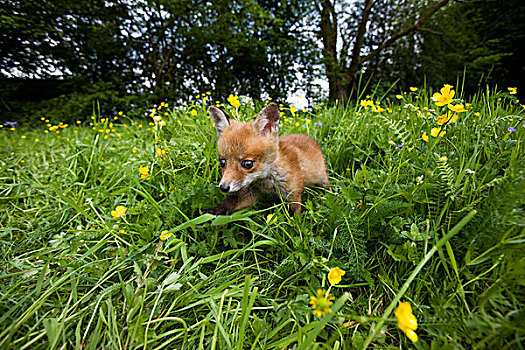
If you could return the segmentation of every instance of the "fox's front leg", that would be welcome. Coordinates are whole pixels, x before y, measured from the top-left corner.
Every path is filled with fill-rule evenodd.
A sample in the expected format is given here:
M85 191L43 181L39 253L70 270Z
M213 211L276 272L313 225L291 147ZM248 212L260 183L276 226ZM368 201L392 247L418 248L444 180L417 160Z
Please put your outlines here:
M209 213L215 215L228 215L236 211L249 206L255 202L257 198L257 195L251 191L246 189L242 189L235 193L228 195L222 202L212 209L204 210L202 214Z

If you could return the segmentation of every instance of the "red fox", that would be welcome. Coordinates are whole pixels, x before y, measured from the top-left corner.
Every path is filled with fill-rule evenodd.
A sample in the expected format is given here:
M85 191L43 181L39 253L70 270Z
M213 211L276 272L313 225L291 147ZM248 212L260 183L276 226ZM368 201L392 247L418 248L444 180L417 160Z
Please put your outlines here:
M204 212L216 215L228 215L233 212L253 204L261 193L270 192L277 192L289 203L290 213L301 213L301 198L305 186L321 185L326 188L329 184L324 156L319 146L313 139L306 135L292 134L279 137L279 120L280 112L276 103L270 103L259 112L255 120L250 122L238 122L227 117L219 108L212 106L210 110L215 126L218 138L217 145L220 164L223 174L219 187L224 192L229 194L226 199L215 207Z

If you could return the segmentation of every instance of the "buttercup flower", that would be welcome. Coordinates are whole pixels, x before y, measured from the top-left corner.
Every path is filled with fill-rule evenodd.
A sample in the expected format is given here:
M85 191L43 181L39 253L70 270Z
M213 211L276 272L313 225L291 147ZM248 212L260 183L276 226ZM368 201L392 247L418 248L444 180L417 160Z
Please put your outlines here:
M114 209L116 210L111 211L111 214L115 220L116 220L127 217L126 216L126 214L127 208L123 206L118 206Z
M194 109L193 108L190 112L190 113L192 116L196 116L197 115L197 111Z
M140 166L139 171L140 175L140 179L144 179L148 177L149 175L149 168L147 167Z
M403 97L403 96L398 94L397 96L396 94L396 98L398 99L402 99Z
M431 135L434 137L443 137L446 133L446 131L441 131L441 128L432 128L431 131Z
M232 106L236 108L240 106L240 104L238 96L231 94L230 94L227 100Z
M165 230L161 232L160 239L163 241L167 239L173 235L173 233L172 232L168 232L168 230Z
M274 213L270 214L268 214L266 219L266 223L269 224L269 225L274 223L277 222L277 215Z
M397 320L399 329L403 331L411 341L416 342L418 341L418 337L415 331L417 328L417 321L415 317L412 312L411 304L407 302L401 302L394 312L395 316Z
M440 93L436 92L437 93L434 93L432 98L435 102L437 106L442 106L450 104L453 100L454 94L455 96L455 91L451 89L454 87L448 84L445 84L443 88L441 88Z
M293 105L292 103L290 106L290 111L293 117L294 115L295 117L295 113L297 110Z
M430 141L429 140L429 138L426 132L423 132L422 137L421 136L422 140L424 140L426 142Z
M466 112L466 109L465 109L463 104L459 104L455 105L449 104L448 107L451 110L456 113Z
M374 102L371 100L361 100L360 102L361 106L366 108L369 107L374 107Z
M333 311L330 308L330 307L335 299L332 294L325 295L326 290L322 289L317 289L317 297L313 296L310 296L310 303L313 309L313 314L319 317L321 317Z
M410 87L409 89L413 92L417 91L419 89L416 87Z
M332 268L328 274L328 279L331 285L333 286L339 283L340 283L342 276L344 276L346 272L338 267L334 267L336 268Z
M437 123L438 125L442 125L446 123L446 122L450 120L450 123L454 123L458 118L459 117L455 114L452 115L452 116L447 112L446 114L442 115L437 118ZM449 106L450 108L450 105Z
M509 87L507 88L509 92L509 94L513 95L516 94L517 94L517 88L515 87Z
M447 156L443 156L439 158L439 162L443 163L447 162L448 158Z

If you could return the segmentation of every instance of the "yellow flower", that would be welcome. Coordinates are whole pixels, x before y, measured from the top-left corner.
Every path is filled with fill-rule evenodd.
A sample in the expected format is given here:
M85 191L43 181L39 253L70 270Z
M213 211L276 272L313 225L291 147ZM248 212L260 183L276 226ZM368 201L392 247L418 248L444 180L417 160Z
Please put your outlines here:
M361 106L365 108L370 107L374 107L374 102L371 100L361 100L360 102Z
M155 120L153 121L158 122L162 121L162 117L159 115L157 115L152 118Z
M443 163L447 162L448 158L447 156L443 156L439 158L439 162Z
M507 88L509 92L509 94L513 95L516 94L517 94L517 88L515 87L509 87Z
M443 88L441 88L440 93L436 92L437 93L434 93L432 98L435 102L437 106L442 106L447 105L451 103L455 94L454 90L451 89L454 87L448 84L445 84Z
M161 159L162 160L163 160L165 156L166 158L166 151L161 149L162 148L156 148L155 155L156 157Z
M372 111L378 113L380 113L385 111L386 110L378 105L377 107L373 105L372 106Z
M140 179L144 179L148 177L149 175L149 168L147 167L140 166L139 171L140 175Z
M407 302L401 302L394 312L395 316L397 320L399 329L403 331L412 342L418 342L418 337L415 331L417 328L417 321L415 317L412 312L411 304Z
M111 214L115 220L116 220L127 217L126 216L126 214L127 208L123 206L118 206L114 209L116 210L111 211Z
M416 87L410 87L409 89L414 92L418 90L418 88Z
M297 110L293 105L292 103L290 106L290 111L293 117L294 115L295 117L295 113Z
M300 125L299 121L298 123L297 121L295 124L296 127L299 127Z
M234 96L233 94L230 94L227 100L233 107L238 108L240 106L240 102L239 101L238 96Z
M449 104L448 107L451 110L456 113L466 112L466 109L465 109L463 104L459 104L455 105Z
M446 131L441 131L441 128L432 128L431 131L431 135L434 137L443 137L446 133Z
M266 219L266 223L269 224L269 225L274 223L277 222L278 218L277 220L277 215L274 213L270 214L268 214Z
M437 123L438 125L442 125L446 123L446 122L450 120L450 123L454 123L458 118L459 117L455 114L454 113L451 117L448 111L446 114L442 115L437 118ZM449 106L450 108L450 105Z
M167 239L173 235L173 233L172 232L168 232L168 230L165 230L161 232L160 239L163 241Z
M398 99L402 99L403 97L403 96L398 94L397 96L396 94L396 98Z
M325 296L326 290L322 289L317 289L317 297L313 296L310 296L310 303L312 306L314 315L321 317L333 311L329 308L334 303L331 301L336 299L330 294Z
M192 116L196 116L197 115L197 111L194 109L193 108L190 112L190 113Z
M475 112L474 115L474 116L479 117L480 115L480 113L479 112Z
M430 141L429 140L429 138L426 132L423 132L422 137L422 139L426 142Z
M346 272L338 267L334 267L336 268L332 268L328 274L328 279L331 285L333 286L339 283L340 283L342 276L344 276Z

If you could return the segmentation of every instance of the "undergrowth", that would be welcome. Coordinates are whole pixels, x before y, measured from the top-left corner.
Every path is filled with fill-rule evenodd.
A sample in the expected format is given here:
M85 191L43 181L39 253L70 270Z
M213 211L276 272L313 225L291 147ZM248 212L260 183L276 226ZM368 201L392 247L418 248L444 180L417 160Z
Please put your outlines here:
M268 197L247 210L216 218L200 212L217 204L224 197L217 188L220 176L215 145L215 130L207 112L210 101L207 94L184 106L157 105L148 118L136 119L123 113L113 116L94 115L86 122L52 124L43 115L41 124L16 128L6 123L0 130L0 239L1 261L0 284L0 347L14 349L74 348L103 349L342 349L415 347L421 349L522 348L525 335L524 296L525 273L524 188L524 109L510 93L486 90L468 100L453 99L449 106L437 106L428 88L392 96L360 96L359 103L317 107L305 112L281 105L281 133L305 133L317 140L326 155L332 191L307 190L303 197L303 215L291 217L279 198ZM335 298L330 311L321 317L315 316L309 302L319 289L328 289L327 272L335 266L346 272L341 282L329 288ZM418 323L418 341L413 344L397 326L392 310L401 299L411 304ZM244 99L238 108L234 96L221 106L233 118L250 121L266 103ZM118 206L125 207L125 215L115 212Z

